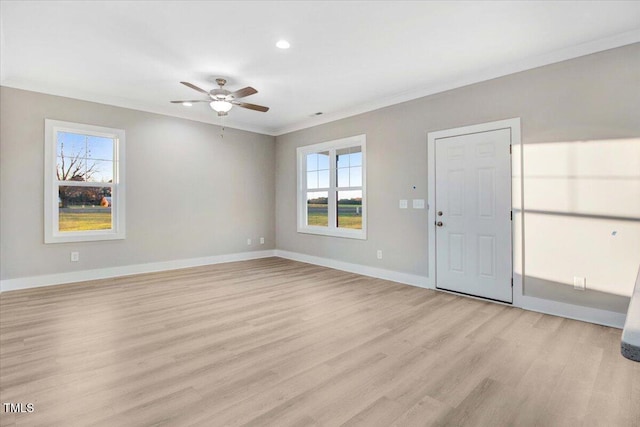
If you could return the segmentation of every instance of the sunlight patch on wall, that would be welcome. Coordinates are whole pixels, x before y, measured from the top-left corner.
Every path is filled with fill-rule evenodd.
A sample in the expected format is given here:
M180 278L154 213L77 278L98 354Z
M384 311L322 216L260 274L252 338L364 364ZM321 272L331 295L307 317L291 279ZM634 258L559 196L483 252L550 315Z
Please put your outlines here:
M524 144L524 163L525 247L526 261L525 274L572 287L574 276L587 278L587 289L630 297L640 262L640 138L625 139Z

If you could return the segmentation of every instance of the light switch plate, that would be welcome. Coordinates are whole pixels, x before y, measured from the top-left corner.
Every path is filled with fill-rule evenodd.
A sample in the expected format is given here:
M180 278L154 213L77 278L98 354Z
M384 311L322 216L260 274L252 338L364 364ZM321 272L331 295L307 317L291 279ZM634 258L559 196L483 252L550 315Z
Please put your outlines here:
M404 199L401 199L399 202L399 208L402 209L407 209L408 207L408 200Z
M414 209L424 209L425 207L425 200L423 199L413 199L412 201L412 205Z

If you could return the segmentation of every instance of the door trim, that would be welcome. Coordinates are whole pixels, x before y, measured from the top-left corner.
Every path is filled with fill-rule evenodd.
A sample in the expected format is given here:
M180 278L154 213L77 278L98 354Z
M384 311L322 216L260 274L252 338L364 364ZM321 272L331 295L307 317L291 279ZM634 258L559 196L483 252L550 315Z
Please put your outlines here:
M427 150L428 180L427 184L428 234L428 269L429 285L432 289L436 289L436 259L435 174L435 143L437 139L449 137L510 128L511 134L512 153L511 160L512 192L512 208L513 212L512 231L512 250L513 306L521 306L523 293L524 261L524 224L521 207L523 203L523 179L522 175L523 163L521 136L521 128L520 117L431 132L427 133Z

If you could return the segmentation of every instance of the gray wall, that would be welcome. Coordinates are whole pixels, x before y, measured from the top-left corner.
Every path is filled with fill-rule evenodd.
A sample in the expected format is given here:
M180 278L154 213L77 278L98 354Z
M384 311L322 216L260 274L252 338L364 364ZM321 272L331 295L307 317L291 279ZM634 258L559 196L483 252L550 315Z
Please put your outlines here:
M613 219L611 224L590 214L640 218L638 204L624 203L640 196L640 44L634 44L433 95L349 118L276 137L276 236L279 249L420 275L427 276L427 210L398 209L398 199L427 198L427 132L516 117L521 118L524 153L524 189L525 209L541 209L538 205L528 206L527 200L556 190L558 183L541 189L537 182L545 177L566 182L580 182L586 191L581 200L591 200L572 207L558 206L552 210L559 214L525 214L525 272L536 272L529 281L525 276L525 294L625 313L640 259L640 225L638 221ZM301 234L296 232L296 147L363 133L367 135L368 240L364 241ZM545 170L546 160L534 146L547 143L570 147L570 161L580 161L582 141L592 142L586 157L592 158L594 146L598 160L575 172L565 164ZM587 292L579 292L572 289L574 276L587 276ZM564 234L555 234L549 227L557 222L562 217ZM612 202L605 195L625 190L624 197ZM606 206L595 212L581 210L583 206ZM383 249L384 260L376 260L376 249ZM527 176L527 169L536 170L537 176ZM566 265L562 273L552 264ZM589 189L596 187L598 191L590 194ZM610 233L618 229L614 239Z
M2 87L0 91L1 105L0 162L0 203L1 279L9 279L82 270L220 255L275 247L275 144L274 137L226 128L222 140L218 126L60 97ZM43 244L43 178L44 118L120 128L126 130L126 172L127 198L126 203L127 239L114 241L55 244ZM71 250L80 251L80 263L71 263L69 259ZM260 245L258 239L265 236L266 244ZM253 246L247 246L246 240L251 236Z
M538 211L525 213L525 294L624 313L640 258L640 166L640 43L460 88L278 137L227 129L222 140L217 126L65 98L0 87L0 263L2 279L210 256L253 250L275 248L418 275L427 276L427 210L398 209L398 199L427 198L427 132L521 116L524 160L525 210ZM43 241L43 135L45 118L123 128L127 135L127 240L45 245ZM296 233L296 147L363 133L367 135L368 240L364 241ZM572 289L572 276L587 276L587 292L577 292ZM81 262L69 263L69 251L80 251ZM384 260L376 260L376 249L384 250ZM260 236L266 237L266 245L255 244ZM255 241L251 247L245 244L249 236ZM571 199L569 204L548 201Z

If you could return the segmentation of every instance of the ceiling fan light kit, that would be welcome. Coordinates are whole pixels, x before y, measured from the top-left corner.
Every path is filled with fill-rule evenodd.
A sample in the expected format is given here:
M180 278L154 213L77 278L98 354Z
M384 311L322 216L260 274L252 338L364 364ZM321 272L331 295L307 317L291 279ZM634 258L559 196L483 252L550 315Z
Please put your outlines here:
M222 100L215 100L217 101L213 101L209 104L212 109L219 113L222 112L227 113L233 106L234 105L229 102Z
M190 88L209 96L209 99L200 100L176 101L169 101L172 103L179 103L185 106L190 106L196 102L207 102L212 109L217 112L218 116L226 116L234 105L244 108L256 111L265 112L270 108L254 104L239 102L235 99L243 98L257 93L257 90L251 87L248 87L232 92L222 87L226 84L226 80L222 78L217 78L216 81L219 87L210 91L202 89L188 82L179 82Z

